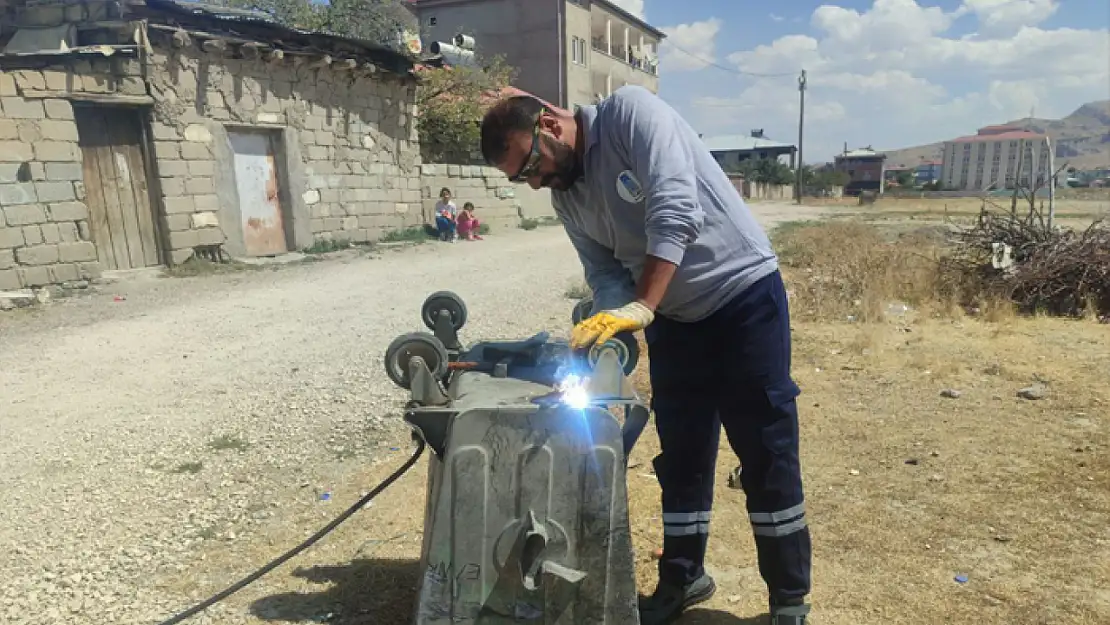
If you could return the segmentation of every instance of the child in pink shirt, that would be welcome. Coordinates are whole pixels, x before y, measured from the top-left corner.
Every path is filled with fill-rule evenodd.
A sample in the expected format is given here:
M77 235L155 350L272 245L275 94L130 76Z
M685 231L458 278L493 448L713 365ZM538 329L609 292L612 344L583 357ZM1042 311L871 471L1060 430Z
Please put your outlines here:
M472 241L483 239L478 233L480 224L475 214L475 210L474 205L470 202L466 202L462 210L457 217L457 227L459 236L464 239Z

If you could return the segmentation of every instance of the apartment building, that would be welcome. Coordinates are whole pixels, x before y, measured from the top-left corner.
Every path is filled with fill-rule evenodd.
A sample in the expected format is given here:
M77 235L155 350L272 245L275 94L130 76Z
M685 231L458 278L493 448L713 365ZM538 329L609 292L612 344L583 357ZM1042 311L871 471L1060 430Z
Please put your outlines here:
M1021 184L1028 186L1043 186L1051 176L1050 142L1047 135L1024 130L1015 126L989 126L980 129L976 135L962 137L945 142L943 152L943 162L940 180L944 189L981 191L991 189L1005 189L1014 188L1019 180L1019 165Z
M923 161L914 169L915 182L920 185L929 184L942 179L943 165L943 161Z
M834 156L834 170L846 174L849 180L844 189L844 194L854 196L864 191L871 191L882 193L885 189L885 165L886 155L871 148L870 146L849 151L845 145L844 153Z
M419 16L423 41L450 41L457 33L475 37L477 55L489 58L498 54L519 70L514 86L569 109L593 103L625 85L639 85L657 93L659 78L658 46L666 34L606 0L412 0L412 5Z

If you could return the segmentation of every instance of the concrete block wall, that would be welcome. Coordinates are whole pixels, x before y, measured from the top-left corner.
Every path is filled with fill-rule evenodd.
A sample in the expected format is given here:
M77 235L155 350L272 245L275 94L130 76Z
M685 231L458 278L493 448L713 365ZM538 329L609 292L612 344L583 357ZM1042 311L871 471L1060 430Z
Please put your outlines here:
M361 242L378 240L384 232L421 224L420 155L414 120L415 85L411 81L381 72L369 75L314 65L312 60L273 62L217 56L195 47L180 50L156 46L152 65L165 70L151 73L150 85L155 101L152 129L172 260L181 263L196 245L224 244L232 256L244 253L229 131L269 130L281 140L276 144L281 200L287 219L292 218L293 248L305 248L317 240L340 239Z
M519 227L523 218L554 217L554 212L550 203L550 192L545 190L535 191L526 185L509 183L504 174L495 168L472 165L426 164L422 166L422 189L424 218L426 223L434 223L434 208L443 187L451 189L455 203L460 208L468 201L474 204L479 220L489 225L493 231Z
M90 237L80 154L72 107L67 100L52 98L27 98L20 95L27 91L45 89L47 77L40 71L0 72L0 290L31 288L98 277L100 273L96 249ZM54 83L58 77L52 73L50 80Z

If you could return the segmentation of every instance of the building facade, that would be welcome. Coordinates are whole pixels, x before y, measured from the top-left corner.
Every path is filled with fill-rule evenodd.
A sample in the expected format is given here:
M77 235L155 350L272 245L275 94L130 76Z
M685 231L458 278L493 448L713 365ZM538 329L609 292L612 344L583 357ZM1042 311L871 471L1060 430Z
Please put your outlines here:
M547 101L569 109L593 103L625 85L638 85L658 93L659 79L658 47L665 34L606 0L413 0L412 4L420 20L421 33L426 41L449 41L459 33L474 37L478 56L488 58L499 55L519 71L514 85Z
M770 159L782 162L786 161L790 168L794 169L797 149L795 145L773 141L765 137L762 130L752 130L750 136L738 135L719 136L703 140L712 155L726 172L734 172L738 170L741 162L751 159Z
M858 195L863 191L872 191L881 193L885 190L884 173L886 155L869 148L863 148L855 150L848 151L836 156L834 160L834 169L844 173L850 178L844 188L844 195Z
M979 130L977 134L958 138L945 143L943 151L943 163L940 181L944 189L982 191L994 189L1013 189L1020 182L1021 186L1037 187L1044 186L1051 177L1051 147L1048 135L1026 131L1012 126L989 126Z
M919 185L929 184L940 181L942 176L943 161L926 161L921 163L915 168L914 172L916 183Z
M41 0L15 8L17 27L0 30L0 290L38 287L95 278L102 272L177 264L197 255L227 257L271 256L308 247L321 240L373 241L387 231L421 225L422 184L412 62L396 52L325 35L291 31L257 16L166 0L140 2Z

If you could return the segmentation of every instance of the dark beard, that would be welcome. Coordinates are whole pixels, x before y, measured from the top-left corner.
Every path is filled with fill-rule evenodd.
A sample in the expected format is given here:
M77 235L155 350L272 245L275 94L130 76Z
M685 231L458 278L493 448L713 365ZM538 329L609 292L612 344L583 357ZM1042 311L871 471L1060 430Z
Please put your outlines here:
M569 190L584 173L581 161L578 157L573 148L566 144L558 141L543 134L542 139L551 153L555 171L544 175L541 181L541 186L562 191Z

